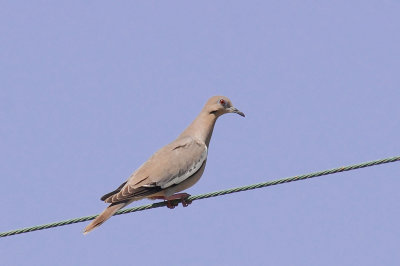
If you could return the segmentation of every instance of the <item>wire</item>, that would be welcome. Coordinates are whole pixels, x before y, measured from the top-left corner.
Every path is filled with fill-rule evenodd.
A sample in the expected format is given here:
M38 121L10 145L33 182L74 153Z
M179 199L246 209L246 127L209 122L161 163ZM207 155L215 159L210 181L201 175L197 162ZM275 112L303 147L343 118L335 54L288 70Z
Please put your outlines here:
M400 161L400 156L395 157L392 157L348 166L340 167L328 170L311 173L297 176L289 177L261 183L229 189L203 194L191 196L187 199L187 202L225 195L238 192L256 189L280 184L303 180L310 178L338 173L382 164ZM92 216L87 216L53 223L29 227L0 233L0 237L5 237L34 231L41 230L77 223L93 220L98 215L90 215ZM131 208L121 210L113 215L118 215L141 211L167 206L166 202L157 202L157 203ZM179 200L172 202L177 204Z

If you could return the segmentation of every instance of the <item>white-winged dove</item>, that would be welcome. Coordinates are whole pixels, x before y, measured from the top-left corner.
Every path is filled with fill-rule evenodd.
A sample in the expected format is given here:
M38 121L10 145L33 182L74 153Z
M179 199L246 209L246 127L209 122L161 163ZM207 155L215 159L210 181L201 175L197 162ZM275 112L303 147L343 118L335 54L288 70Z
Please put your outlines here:
M101 201L111 204L84 229L84 235L103 223L120 209L133 202L144 198L157 199L166 199L168 208L173 208L171 201L176 200L180 200L183 206L187 206L189 202L184 200L191 195L184 193L176 193L186 189L192 186L199 180L203 173L205 168L207 157L207 152L215 123L218 117L227 113L235 113L244 117L245 115L233 106L231 102L227 97L221 96L214 96L208 100L206 104L200 113L190 125L179 135L177 139L162 148L155 153L130 176L127 181L122 184L115 190L101 197Z

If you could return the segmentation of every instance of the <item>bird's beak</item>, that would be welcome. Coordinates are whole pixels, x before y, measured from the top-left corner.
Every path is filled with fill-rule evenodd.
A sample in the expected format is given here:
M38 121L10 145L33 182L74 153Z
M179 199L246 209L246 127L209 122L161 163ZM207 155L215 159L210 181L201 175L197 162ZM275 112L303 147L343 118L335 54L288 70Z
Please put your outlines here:
M245 114L237 109L238 108L232 107L228 108L228 109L230 113L235 113L241 115L243 117L245 117Z

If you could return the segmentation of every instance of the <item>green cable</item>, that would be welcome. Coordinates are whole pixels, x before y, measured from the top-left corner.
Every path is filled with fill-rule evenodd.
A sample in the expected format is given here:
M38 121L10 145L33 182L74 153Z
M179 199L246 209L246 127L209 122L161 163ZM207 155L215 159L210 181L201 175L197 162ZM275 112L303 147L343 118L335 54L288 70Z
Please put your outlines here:
M187 201L192 201L215 197L238 192L256 189L276 185L295 181L304 180L310 178L332 174L347 171L393 162L400 161L400 156L378 160L342 167L296 176L275 180L251 185L234 188L203 194L188 197ZM93 215L52 223L19 229L0 233L0 237L4 237L19 234L61 226L77 223L93 220L98 215ZM166 206L166 202L159 202L155 203L121 210L114 215L117 215L135 212ZM174 203L179 203L177 199Z

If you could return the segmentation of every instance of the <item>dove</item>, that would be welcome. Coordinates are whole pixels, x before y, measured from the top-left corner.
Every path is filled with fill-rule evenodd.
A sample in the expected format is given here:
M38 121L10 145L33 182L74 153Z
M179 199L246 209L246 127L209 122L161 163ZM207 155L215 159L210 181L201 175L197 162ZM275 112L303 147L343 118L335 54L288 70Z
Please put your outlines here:
M167 207L171 208L175 207L172 201L180 201L185 208L190 202L186 201L190 195L186 193L178 193L189 188L198 182L204 171L207 159L208 149L215 124L217 119L221 116L228 113L234 113L239 115L245 117L244 113L233 106L231 100L224 96L213 96L206 103L202 110L190 125L173 141L160 149L156 152L134 172L133 172L129 178L116 189L102 196L101 200L110 205L90 223L84 230L85 235L102 224L118 211L131 203L145 198L152 199L164 199L167 203Z

